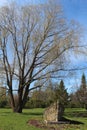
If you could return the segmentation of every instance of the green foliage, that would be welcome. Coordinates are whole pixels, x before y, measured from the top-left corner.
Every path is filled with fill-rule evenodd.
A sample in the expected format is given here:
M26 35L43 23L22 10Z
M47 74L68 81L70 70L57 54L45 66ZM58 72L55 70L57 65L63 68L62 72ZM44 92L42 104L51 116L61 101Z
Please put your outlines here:
M34 92L33 90L32 96L28 99L30 100L26 103L25 107L28 108L42 108L46 107L46 95L44 91L40 90L35 90Z
M48 84L48 86L45 90L41 90L41 89L33 91L31 97L30 97L28 102L27 102L25 107L28 108L44 108L48 106L52 103L58 100L59 100L59 101L61 104L62 105L65 107L68 103L69 96L67 90L64 85L64 83L61 79L60 85L56 84L54 84L50 81Z
M4 99L0 99L0 108L2 108L6 107L8 103L6 98Z
M30 97L25 106L25 108L44 108L50 105L53 101L51 100L52 97L49 97L48 92L44 91L39 92L39 91L35 91L33 92L32 97ZM48 98L49 97L49 98Z
M3 108L7 106L8 102L7 100L8 98L6 94L6 89L4 87L0 87L0 108Z
M81 81L81 89L84 89L85 91L86 87L86 78L84 73L83 73Z
M53 87L54 87L52 83L51 82L49 83L48 81L48 84L46 88L46 89L43 90L39 89L33 91L31 95L31 96L27 102L25 106L27 108L44 108L48 106L52 103L54 102L54 97L55 93Z
M70 94L70 102L68 106L72 108L77 107L77 108L81 107L87 109L87 90L86 77L84 73L83 72L81 79L81 84L78 89L75 93Z
M70 101L68 105L69 108L80 108L81 106L81 104L78 100L77 94L75 92L74 94L70 94L69 97L70 97Z
M65 88L63 80L61 80L59 85L56 86L55 91L55 100L59 100L60 103L65 107L68 103L69 96L66 88Z
M86 78L84 72L81 78L81 85L77 92L76 91L76 96L78 100L78 101L81 105L81 107L83 107L87 109L87 91Z

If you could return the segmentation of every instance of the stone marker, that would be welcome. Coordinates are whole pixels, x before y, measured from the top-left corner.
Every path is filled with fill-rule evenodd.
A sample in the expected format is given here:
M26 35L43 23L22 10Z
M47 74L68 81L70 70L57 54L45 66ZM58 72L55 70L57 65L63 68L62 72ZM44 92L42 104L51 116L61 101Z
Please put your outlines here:
M49 122L53 123L51 122L57 123L59 120L60 122L64 113L64 108L58 101L52 104L47 108L45 109L43 117L44 117L45 124L46 123L51 123Z

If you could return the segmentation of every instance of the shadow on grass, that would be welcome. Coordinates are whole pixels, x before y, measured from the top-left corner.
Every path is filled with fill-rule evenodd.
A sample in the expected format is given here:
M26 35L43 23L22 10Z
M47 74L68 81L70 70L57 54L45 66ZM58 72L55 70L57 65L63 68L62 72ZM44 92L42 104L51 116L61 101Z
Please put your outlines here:
M71 112L73 113L68 112L64 115L68 115L70 117L87 117L87 111L83 112Z
M22 115L26 115L35 116L39 116L44 114L39 112L38 114L38 112L34 113L36 112L31 112L27 113L23 112L25 113L22 113Z
M83 124L85 123L73 120L68 119L64 117L63 116L60 122L59 120L60 125L61 123L68 124L73 124L76 125L74 124L78 125Z
M10 112L0 112L0 116L7 116L12 113Z

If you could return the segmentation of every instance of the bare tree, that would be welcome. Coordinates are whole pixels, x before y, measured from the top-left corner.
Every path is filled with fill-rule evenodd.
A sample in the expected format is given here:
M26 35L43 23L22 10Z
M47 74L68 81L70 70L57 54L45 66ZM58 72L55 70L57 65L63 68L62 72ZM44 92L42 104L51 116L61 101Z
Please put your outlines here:
M55 1L50 1L42 5L26 5L28 6L17 7L15 4L7 6L0 8L0 49L2 65L4 70L3 72L5 76L11 102L11 105L14 112L16 112L21 113L24 106L27 100L28 95L30 91L42 85L33 87L33 82L40 81L40 79L42 83L49 78L53 78L57 76L58 78L59 74L58 72L59 72L63 70L63 64L65 61L65 55L67 51L71 49L71 52L78 42L79 37L78 36L78 30L77 25L71 24L71 26L69 25L64 17L61 6ZM18 100L16 104L14 98L14 91L17 91L18 97L17 95ZM13 87L16 82L16 88Z

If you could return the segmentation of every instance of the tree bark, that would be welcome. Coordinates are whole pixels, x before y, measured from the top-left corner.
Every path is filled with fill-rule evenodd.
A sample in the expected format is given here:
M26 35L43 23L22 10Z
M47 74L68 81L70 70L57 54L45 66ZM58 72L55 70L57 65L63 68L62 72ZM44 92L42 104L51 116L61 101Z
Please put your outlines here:
M14 112L17 113L22 113L23 108L22 105L19 104L16 108L15 106Z
M9 93L11 105L13 111L14 113L15 105L13 94L11 90L10 89Z
M18 113L22 113L23 105L22 97L23 93L23 88L20 88L18 92L18 99L16 100L19 100L15 102L17 102L17 105L15 107L14 112Z

